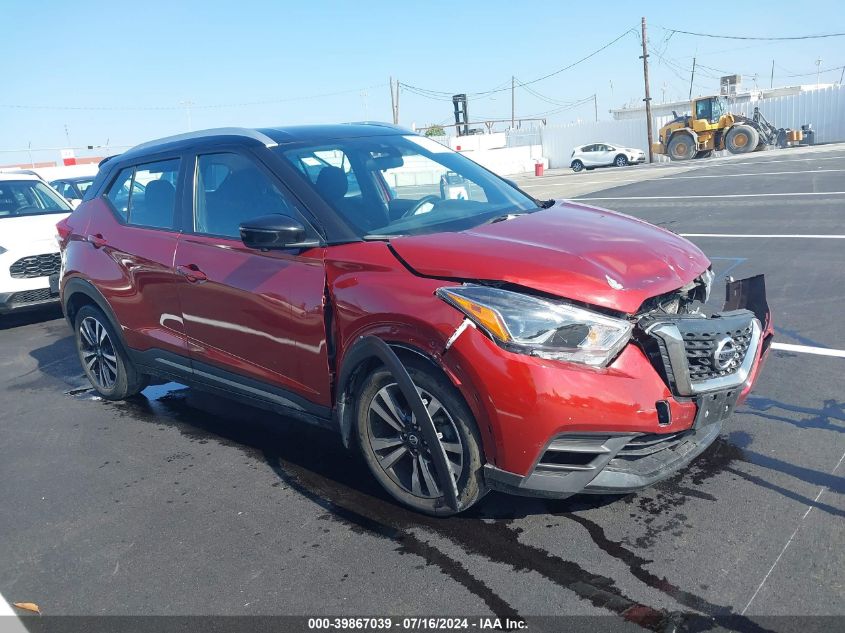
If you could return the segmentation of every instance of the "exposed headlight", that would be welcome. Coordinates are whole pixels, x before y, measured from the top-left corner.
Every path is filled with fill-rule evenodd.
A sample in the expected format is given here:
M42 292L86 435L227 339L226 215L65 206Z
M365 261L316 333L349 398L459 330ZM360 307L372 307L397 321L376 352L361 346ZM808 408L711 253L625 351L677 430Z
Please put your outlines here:
M702 273L700 277L705 287L705 295L704 302L706 303L709 299L711 292L712 284L716 274L709 268Z
M574 362L596 367L605 367L626 344L633 326L627 321L610 317L562 302L551 301L525 294L477 285L454 286L437 289L437 295L463 312L502 346L508 350L549 359Z

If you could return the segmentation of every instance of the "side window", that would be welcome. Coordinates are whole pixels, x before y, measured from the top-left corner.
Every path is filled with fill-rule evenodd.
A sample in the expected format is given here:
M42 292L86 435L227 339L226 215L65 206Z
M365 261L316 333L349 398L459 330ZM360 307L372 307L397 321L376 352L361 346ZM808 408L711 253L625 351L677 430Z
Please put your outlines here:
M70 183L62 182L58 182L54 183L54 186L61 195L67 199L71 200L79 197L78 196Z
M136 166L129 208L129 223L147 227L171 229L175 228L176 186L179 170L179 159L158 162L140 165Z
M122 216L124 220L128 220L129 198L129 193L134 172L134 166L121 170L117 177L110 187L107 196L116 211Z
M279 214L298 217L295 206L251 160L239 154L231 153L220 153L197 156L195 183L194 226L195 232L234 238L240 238L239 226L244 221L264 215Z
M128 223L146 227L169 229L175 228L176 186L179 170L179 158L125 168L119 174L109 189L107 196L117 211Z

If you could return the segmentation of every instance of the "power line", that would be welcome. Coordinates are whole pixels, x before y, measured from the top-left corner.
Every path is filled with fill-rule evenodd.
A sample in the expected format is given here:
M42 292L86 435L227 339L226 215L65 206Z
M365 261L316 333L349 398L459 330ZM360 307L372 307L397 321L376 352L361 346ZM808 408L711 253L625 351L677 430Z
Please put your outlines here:
M564 72L586 61L608 48L628 35L632 33L636 33L636 29L631 28L599 48L570 64L547 74L532 80L521 83L522 86L534 84ZM427 89L405 83L401 83L402 87L408 89L412 92L431 99L440 100L451 100L452 92ZM467 98L476 98L505 91L510 89L510 85L503 87L497 87L489 90L471 93L466 93Z
M834 33L811 35L794 36L772 37L739 36L723 35L719 35L708 33L702 33L692 32L676 29L669 29L665 27L660 27L669 32L695 36L719 39L740 40L778 41L818 39L824 38L839 37L845 36L845 33Z

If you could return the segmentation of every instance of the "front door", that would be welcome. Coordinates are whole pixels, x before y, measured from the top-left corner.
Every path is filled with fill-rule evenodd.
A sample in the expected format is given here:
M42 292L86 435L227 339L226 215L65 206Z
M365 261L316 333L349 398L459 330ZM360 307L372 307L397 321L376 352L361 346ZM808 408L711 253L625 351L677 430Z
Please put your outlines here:
M248 248L240 241L239 226L245 220L276 213L295 216L308 225L291 194L251 155L233 151L197 155L195 165L192 231L186 230L178 242L175 260L176 270L190 282L180 287L182 314L194 371L198 378L219 386L312 413L324 413L331 401L324 309L325 274L322 248L285 251L262 251Z

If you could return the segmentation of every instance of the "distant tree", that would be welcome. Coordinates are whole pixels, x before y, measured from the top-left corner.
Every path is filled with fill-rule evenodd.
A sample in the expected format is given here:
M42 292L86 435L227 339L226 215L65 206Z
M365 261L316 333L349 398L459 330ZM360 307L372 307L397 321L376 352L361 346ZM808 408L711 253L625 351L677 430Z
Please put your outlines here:
M441 136L445 136L445 132L443 127L439 125L434 125L430 127L425 131L425 137Z

